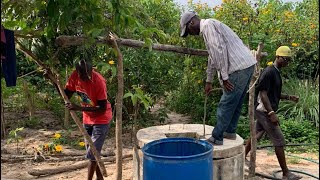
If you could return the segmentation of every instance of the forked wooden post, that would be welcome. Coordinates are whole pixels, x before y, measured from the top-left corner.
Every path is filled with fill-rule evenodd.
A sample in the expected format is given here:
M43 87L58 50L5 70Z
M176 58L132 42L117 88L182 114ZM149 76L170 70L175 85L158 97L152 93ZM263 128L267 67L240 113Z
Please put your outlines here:
M116 50L117 56L117 73L118 87L116 99L116 180L121 180L122 178L122 115L123 95L124 88L123 71L123 57L121 52L118 46L118 42L117 41L118 37L114 34L110 33L109 35L112 43L112 47Z
M261 57L261 53L263 46L262 42L261 44L260 42L257 49L256 57L255 58L257 59L257 63L255 66L255 68L253 76L250 83L249 96L249 102L248 107L250 123L250 129L251 145L250 160L249 173L249 177L253 177L255 176L256 158L256 149L257 143L255 127L254 114L254 102L255 88L254 88L256 80L259 78L260 64L259 62Z

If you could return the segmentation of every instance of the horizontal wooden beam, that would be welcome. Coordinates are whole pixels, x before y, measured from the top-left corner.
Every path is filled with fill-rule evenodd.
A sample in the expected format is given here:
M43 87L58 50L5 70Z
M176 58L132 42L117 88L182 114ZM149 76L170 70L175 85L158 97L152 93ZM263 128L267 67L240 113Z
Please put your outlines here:
M155 43L157 44L152 44L152 50L171 52L185 54L201 56L208 56L208 52L205 50L195 49L176 46L172 45L160 44ZM59 46L63 47L74 46L78 46L90 41L89 38L85 37L69 36L60 36L56 38L56 44ZM150 48L143 41L128 39L118 38L117 41L118 45L123 46L125 46L135 48ZM108 39L100 37L100 38L96 39L94 43L101 44L112 44L112 42Z
M193 55L200 56L204 56L204 57L208 56L208 51L206 50L196 49L177 46L172 45L162 44L154 43L156 44L152 44L152 49L155 50L159 51L172 52L176 53ZM56 43L57 45L62 47L75 46L79 46L85 43L90 41L89 38L85 37L75 36L64 36L64 35L56 38ZM125 46L135 48L149 48L145 43L145 42L137 40L130 39L118 38L117 43L121 46ZM97 38L94 43L101 44L112 44L112 42L108 39L101 37ZM266 52L262 52L262 56L266 56L267 54Z

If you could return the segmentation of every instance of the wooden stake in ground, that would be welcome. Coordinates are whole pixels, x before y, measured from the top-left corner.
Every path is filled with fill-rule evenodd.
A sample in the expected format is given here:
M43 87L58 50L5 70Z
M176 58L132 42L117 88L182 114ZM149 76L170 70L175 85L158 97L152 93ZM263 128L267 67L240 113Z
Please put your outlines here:
M69 109L65 107L65 111L64 122L64 128L68 128L69 126L69 113L70 115ZM67 64L66 67L66 82L68 79L68 73Z
M133 160L136 165L137 168L134 169L133 175L134 179L139 180L140 180L140 164L141 164L139 155L138 151L138 147L137 132L138 127L137 126L137 118L139 110L139 105L137 102L134 107L134 116L133 135L134 135L133 140L134 140L133 145L133 155L134 159Z
M263 43L259 43L256 54L257 63L255 66L255 68L253 76L250 83L249 96L249 102L248 107L250 123L250 131L251 143L250 162L249 173L249 177L253 177L255 176L256 158L256 147L257 143L255 126L254 115L254 102L255 88L254 88L256 80L258 79L260 68L259 62L261 57L261 52L263 47Z
M24 79L23 84L23 89L26 97L27 105L29 109L29 120L31 120L34 116L34 100L29 90L29 88L27 83Z
M112 41L112 45L115 50L116 50L117 54L117 71L118 89L116 99L116 180L121 180L122 178L122 114L123 94L123 89L124 85L123 76L123 59L122 54L118 46L117 41L118 37L110 32L110 38Z

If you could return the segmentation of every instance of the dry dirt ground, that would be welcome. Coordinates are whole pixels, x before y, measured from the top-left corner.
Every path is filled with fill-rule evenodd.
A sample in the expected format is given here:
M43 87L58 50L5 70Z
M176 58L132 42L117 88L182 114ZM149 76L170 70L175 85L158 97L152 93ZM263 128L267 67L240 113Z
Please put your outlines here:
M32 169L41 169L59 167L63 166L65 167L76 163L76 161L48 162L44 161L38 163L31 160L15 163L1 162L1 179L14 180L26 180L30 179L49 180L60 180L64 179L73 180L81 180L86 179L87 168L84 168L74 171L42 177L35 177L27 173ZM24 129L22 133L23 141L19 143L20 156L22 153L29 155L33 154L33 147L37 147L39 144L43 144L48 142L58 130L58 128L54 129L48 129L51 127L46 127L46 129ZM259 150L257 153L257 172L262 172L271 175L274 170L279 170L280 168L277 162L275 154L268 150ZM305 160L290 160L289 158L288 163L289 168L297 170L301 170L312 174L319 177L319 165ZM132 153L132 145L130 129L124 130L123 141L123 154L128 154ZM168 115L169 118L166 122L166 124L179 123L189 123L191 118L172 112ZM122 180L128 180L132 179L132 159L127 159L123 161L123 171ZM10 154L17 154L15 144L6 144L4 139L1 144L1 157L7 156ZM103 152L116 152L114 133L111 132L103 147ZM106 168L108 175L107 180L114 180L116 172L115 162L110 164L106 164ZM63 153L67 154L70 153L81 153L85 154L85 150L77 150L67 146L63 146ZM298 156L311 158L319 162L319 156L315 153L305 153L296 155ZM56 121L53 116L50 120L49 114L44 114L44 119L48 119L52 122ZM78 137L82 137L78 131L73 131L71 136ZM304 179L315 179L304 176ZM114 129L110 130L114 132Z

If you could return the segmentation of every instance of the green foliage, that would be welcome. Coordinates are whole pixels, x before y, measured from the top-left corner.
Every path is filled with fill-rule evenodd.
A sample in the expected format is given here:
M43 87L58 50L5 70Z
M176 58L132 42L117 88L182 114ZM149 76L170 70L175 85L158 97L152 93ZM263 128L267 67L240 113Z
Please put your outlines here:
M25 120L25 127L32 128L37 128L41 123L40 119L36 117L32 117L31 119Z
M271 60L275 59L275 50L281 45L287 45L291 47L294 52L294 61L288 69L294 69L293 74L291 71L291 75L297 75L301 77L301 74L306 74L310 77L316 77L319 72L318 58L319 50L319 19L319 8L317 0L307 0L297 3L278 1L274 0L268 1L264 0L260 0L252 4L246 1L225 0L221 6L214 7L215 12L214 17L228 25L237 33L242 40L252 48L255 48L259 42L264 42L265 47L264 51L268 52L269 56L261 61L261 65L264 66Z
M288 164L299 164L300 163L300 159L296 157L288 157L287 160Z
M294 119L298 122L307 121L311 122L317 127L319 127L319 85L312 83L312 81L299 80L295 79L291 79L287 81L286 81L284 85L283 92L286 94L299 96L300 98L298 103L294 103L290 101L281 101L280 106L278 111L279 113L284 115L285 117Z
M149 109L148 108L152 102L151 98L148 95L144 94L144 93L140 87L134 86L133 87L133 88L135 92L134 94L131 92L126 93L123 98L125 98L123 99L130 97L131 99L131 103L132 101L133 106L136 106L140 104L140 103L143 104L145 109Z
M145 0L133 1L113 0L109 1L97 0L88 1L78 0L51 0L47 1L41 0L30 1L24 0L15 1L3 0L1 14L3 19L2 23L7 29L18 30L18 34L36 36L34 39L24 38L19 40L22 44L33 52L45 65L56 70L61 76L62 81L66 80L65 70L74 71L74 61L84 58L92 61L97 70L107 79L109 101L114 104L117 89L116 66L108 62L111 61L117 64L116 55L112 48L92 43L95 38L108 36L109 31L114 31L120 38L130 38L144 41L149 50L139 50L131 48L121 48L124 59L124 83L126 92L134 92L135 90L132 85L137 85L154 100L167 95L167 103L171 110L190 114L196 122L201 122L204 112L204 83L207 58L203 58L151 51L151 44L156 43L161 43L177 45L185 47L205 49L205 45L202 38L189 36L185 38L179 38L179 20L181 12L186 9L195 10L201 18L215 18L230 26L241 38L243 42L254 49L261 40L265 45L264 51L268 52L269 56L261 61L261 65L265 66L266 62L273 60L276 48L280 45L290 45L296 55L288 70L284 70L284 77L297 74L299 78L315 78L319 73L319 41L319 20L318 2L314 0L307 0L297 3L286 3L275 0L258 0L254 5L246 1L224 0L221 6L214 7L213 9L205 4L189 2L188 7L179 7L171 0ZM64 106L54 86L45 77L40 69L34 74L24 77L32 86L31 91L36 97L36 108L51 110L62 119L64 110ZM306 120L311 121L317 126L319 121L319 110L314 107L318 104L318 94L312 89L319 89L313 85L303 86L294 94L300 95L300 103L294 104L284 103L279 113L284 115L288 118L296 118L302 121ZM19 81L17 87L11 88L3 88L4 103L19 110L26 110L21 84ZM80 36L84 35L90 37L83 46L63 48L58 48L55 43L55 38L61 35ZM208 124L212 125L216 124L216 109L222 92L215 92L208 98L207 115ZM38 69L34 61L18 52L17 57L19 76ZM244 138L248 134L247 107L245 102L241 119L239 123L240 133ZM145 124L149 124L150 113L142 108L140 121ZM125 100L124 104L128 114L132 114L133 104ZM215 80L214 87L219 87L219 83ZM289 90L290 95L296 92Z
M311 123L307 121L302 121L300 122L293 119L284 119L286 118L279 116L280 122L280 126L286 140L286 143L311 143L318 144L319 140L319 132L317 128L313 127L312 123Z
M168 117L168 113L169 113L167 108L160 108L157 112L156 110L156 114L155 119L159 121L160 124L163 124L166 120Z
M247 140L250 136L250 122L248 117L246 116L240 116L237 129L237 134L243 138L243 139Z

